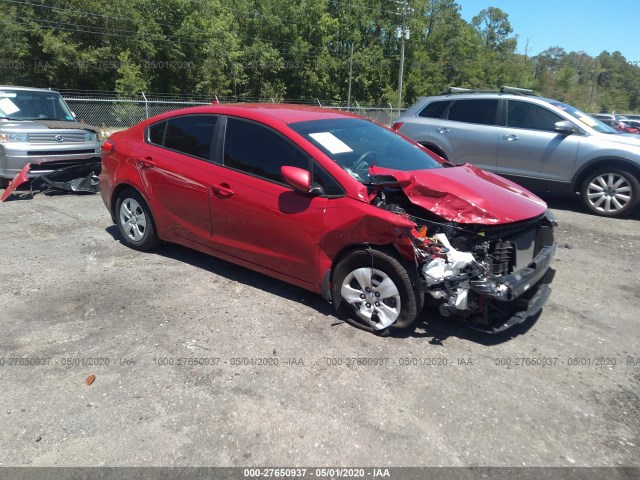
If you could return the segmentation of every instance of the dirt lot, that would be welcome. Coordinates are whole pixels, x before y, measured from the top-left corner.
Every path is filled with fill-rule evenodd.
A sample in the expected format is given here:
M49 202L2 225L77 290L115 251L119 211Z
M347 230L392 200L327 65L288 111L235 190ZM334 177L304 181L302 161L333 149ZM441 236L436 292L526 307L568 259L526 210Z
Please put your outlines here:
M151 253L139 253L122 245L99 196L39 196L32 199L17 199L0 205L1 269L4 279L0 287L0 466L349 466L640 466L640 348L638 318L640 303L640 212L627 220L602 219L585 214L569 200L549 200L560 223L552 298L537 320L504 336L488 337L426 310L419 328L403 337L379 338L338 322L331 309L319 296L172 244Z

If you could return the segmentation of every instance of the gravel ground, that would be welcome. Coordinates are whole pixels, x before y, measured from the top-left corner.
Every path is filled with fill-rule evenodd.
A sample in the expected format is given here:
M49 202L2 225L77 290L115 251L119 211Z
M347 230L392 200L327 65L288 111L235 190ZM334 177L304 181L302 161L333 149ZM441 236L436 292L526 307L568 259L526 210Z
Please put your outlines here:
M624 221L588 216L569 200L547 199L560 222L558 251L553 266L556 272L551 299L537 319L502 336L487 336L426 310L417 329L400 337L379 338L339 322L321 297L220 260L170 244L152 253L140 253L122 245L99 196L35 196L0 204L1 271L5 279L0 286L0 466L640 466L640 350L638 328L640 305L640 212Z

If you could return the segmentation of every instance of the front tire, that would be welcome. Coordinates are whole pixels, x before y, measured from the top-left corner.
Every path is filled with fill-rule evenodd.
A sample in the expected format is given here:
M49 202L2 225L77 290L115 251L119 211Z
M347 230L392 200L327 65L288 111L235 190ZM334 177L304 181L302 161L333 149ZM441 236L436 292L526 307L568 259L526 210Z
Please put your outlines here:
M608 217L622 217L631 213L640 201L640 186L635 176L623 170L600 170L590 174L582 184L580 193L584 205L592 214Z
M149 207L143 197L137 191L128 188L120 193L116 204L116 223L124 243L128 246L134 249L144 251L152 249L160 243Z
M422 296L415 287L408 271L398 259L379 250L369 249L353 251L340 261L335 268L332 281L332 296L336 310L349 323L358 328L381 335L388 335L392 328L397 329L408 328L415 323L422 308Z

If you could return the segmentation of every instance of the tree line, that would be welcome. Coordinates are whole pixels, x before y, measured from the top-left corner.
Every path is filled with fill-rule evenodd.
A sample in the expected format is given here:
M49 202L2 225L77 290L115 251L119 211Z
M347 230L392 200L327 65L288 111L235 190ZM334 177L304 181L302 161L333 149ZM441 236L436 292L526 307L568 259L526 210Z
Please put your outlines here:
M437 94L450 86L487 89L508 85L534 89L537 93L570 103L588 112L636 112L640 110L640 69L617 52L603 52L596 57L554 46L535 56L529 55L527 44L520 45L506 13L492 6L480 12L469 23L460 16L460 6L453 0L209 0L63 0L51 3L40 0L0 0L0 84L7 84L115 92L124 97L150 91L169 95L244 100L287 100L369 104L397 106L402 36L404 41L403 105L411 104L420 96Z

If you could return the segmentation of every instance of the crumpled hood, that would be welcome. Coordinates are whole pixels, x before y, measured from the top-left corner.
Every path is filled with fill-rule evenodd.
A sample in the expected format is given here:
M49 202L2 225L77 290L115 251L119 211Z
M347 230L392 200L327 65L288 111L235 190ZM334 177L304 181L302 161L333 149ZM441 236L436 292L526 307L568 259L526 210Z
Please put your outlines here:
M369 171L371 175L391 176L396 180L411 202L449 221L467 224L480 224L487 225L509 223L530 219L543 214L547 209L546 203L523 188L508 180L467 164L462 166L405 172L372 166Z

